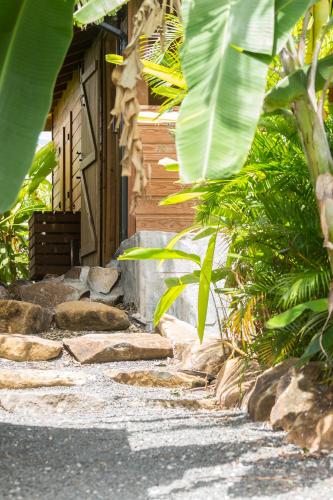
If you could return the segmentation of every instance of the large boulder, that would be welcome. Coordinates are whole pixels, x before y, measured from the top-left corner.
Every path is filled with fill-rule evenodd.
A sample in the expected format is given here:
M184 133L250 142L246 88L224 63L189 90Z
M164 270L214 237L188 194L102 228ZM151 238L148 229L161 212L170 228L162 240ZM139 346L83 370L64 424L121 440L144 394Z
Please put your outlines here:
M328 412L318 420L315 430L315 438L311 445L311 450L318 450L333 451L333 410Z
M11 298L9 293L6 287L0 283L0 300L9 300Z
M286 431L290 430L299 414L309 412L315 405L317 401L321 400L321 391L320 387L316 385L316 381L320 372L320 366L316 363L311 363L300 369L294 367L289 369L287 373L279 379L276 389L276 401L270 412L270 421L274 429L282 429Z
M173 316L168 314L164 314L159 322L157 327L157 331L163 336L169 339L174 343L186 343L196 341L198 338L197 329L185 321L182 321Z
M248 362L248 361L238 357L225 361L218 375L216 382L215 393L217 401L223 409L239 408L243 408L246 404L248 396L254 385L259 372L259 365L255 362Z
M23 335L17 334L6 335L0 334L0 358L3 358L15 361L44 361L58 357L63 348L62 343L41 338L36 336Z
M106 401L93 395L89 394L62 392L45 392L27 391L23 392L19 391L11 392L7 391L0 395L0 406L6 411L11 412L15 412L27 415L34 415L38 416L42 415L53 414L84 414L94 411L102 411L107 405Z
M207 380L203 376L177 371L173 371L164 369L162 370L137 370L128 372L124 371L108 370L104 372L106 376L119 383L132 385L142 387L154 387L177 388L188 388L203 387L207 384Z
M0 301L0 333L8 333L6 334L14 333L27 334L38 333L49 329L52 319L52 314L47 310L38 305L33 304L26 302L11 300Z
M175 365L176 369L187 370L192 370L206 373L212 376L217 376L224 362L230 354L230 348L223 343L220 339L206 339L201 345L199 340L189 343L184 344L180 353L179 349L177 356L180 356L180 362Z
M94 292L105 294L108 294L116 283L119 277L119 273L118 273L117 269L111 268L93 267L89 269L88 278L88 284L91 290Z
M86 290L81 288L77 289L70 285L58 280L44 280L42 281L22 286L19 293L22 300L28 302L36 304L46 308L54 309L57 305L67 301L72 301L79 300L86 292Z
M124 311L104 304L86 301L74 301L61 304L56 307L55 316L57 326L62 329L77 331L87 331L91 330L100 331L123 330L127 329L130 325L127 315Z
M91 363L99 363L117 361L124 361L167 358L173 356L173 351L171 342L157 334L133 333L117 333L113 334L90 334L79 337L64 340L64 345L73 355L78 361L84 364Z
M271 412L277 397L277 388L281 378L288 373L291 367L294 366L297 361L296 359L290 359L268 369L258 376L254 387L249 397L247 406L250 418L255 421L264 421L269 420Z
M86 381L86 376L76 373L57 370L30 369L26 368L18 370L16 369L0 368L0 389L20 389L44 387L65 386L83 385Z

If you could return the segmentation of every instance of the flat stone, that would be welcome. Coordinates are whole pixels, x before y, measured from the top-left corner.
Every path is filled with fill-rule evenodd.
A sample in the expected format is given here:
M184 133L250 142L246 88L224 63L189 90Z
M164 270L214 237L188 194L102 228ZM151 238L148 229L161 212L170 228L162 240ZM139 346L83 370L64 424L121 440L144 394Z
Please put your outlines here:
M137 370L128 372L113 370L105 370L105 375L118 383L127 384L142 387L147 387L186 388L204 387L207 383L207 379L204 377L179 371L163 370Z
M198 399L197 400L191 399L173 399L175 400L167 399L154 399L146 400L146 406L159 406L164 408L168 408L175 409L182 408L190 410L204 410L209 411L216 410L214 411L220 410L220 407L215 399L210 399Z
M47 310L38 305L20 301L12 300L4 300L0 302L0 333L14 333L25 334L38 333L49 329L52 319L52 314Z
M182 360L177 364L175 364L175 368L183 370L191 370L203 372L215 376L218 374L224 362L230 353L230 348L224 345L220 339L206 339L201 345L199 340L192 342L182 344L181 352L179 351L179 347L176 343L176 349Z
M65 330L80 331L87 331L91 330L100 331L123 330L127 329L130 325L127 315L123 310L100 303L85 301L73 301L61 304L56 307L55 316L56 322L58 327Z
M52 309L56 307L57 305L67 301L79 300L86 290L77 289L60 281L54 280L44 280L39 282L22 286L20 290L21 300L32 303L37 304L43 307Z
M3 358L15 361L44 361L55 358L59 356L63 348L62 344L58 342L41 338L41 337L25 335L15 334L6 335L0 334L0 358Z
M248 397L256 381L256 379L259 373L259 365L255 362L250 362L238 357L225 361L217 377L215 390L216 398L220 405L223 409L242 408L246 405Z
M277 397L277 387L281 379L297 361L296 359L289 359L273 367L268 369L258 376L251 394L248 401L248 412L252 420L257 421L264 421L269 420L271 412Z
M83 413L88 413L92 411L96 411L103 410L107 404L104 400L89 394L76 394L65 392L58 392L54 393L25 391L23 393L19 391L11 392L0 394L0 405L5 411L14 412L27 415L54 414L75 414L79 411Z
M117 281L119 277L119 273L118 273L117 269L111 268L93 267L89 269L88 280L88 284L91 290L98 293L102 293L106 294L109 293Z
M86 377L81 374L52 369L48 370L23 368L19 370L10 368L0 368L0 389L20 389L44 387L65 386L70 386L83 385L86 381Z
M91 363L99 363L117 361L124 361L154 359L161 359L173 356L172 344L167 340L159 335L146 333L116 333L114 334L90 334L79 337L64 340L64 345L73 355L78 361L84 364Z
M0 300L9 300L11 298L9 293L7 289L4 285L0 284Z
M321 400L320 396L321 392L320 388L316 386L315 382L321 369L317 363L310 363L301 369L291 368L279 381L276 391L276 401L270 413L270 421L274 429L280 429L288 431L292 428L296 419L299 414L309 412L312 408L316 406L316 402Z
M198 336L196 328L184 321L182 321L171 315L165 314L161 319L157 327L157 331L163 336L176 343L190 342L198 340Z

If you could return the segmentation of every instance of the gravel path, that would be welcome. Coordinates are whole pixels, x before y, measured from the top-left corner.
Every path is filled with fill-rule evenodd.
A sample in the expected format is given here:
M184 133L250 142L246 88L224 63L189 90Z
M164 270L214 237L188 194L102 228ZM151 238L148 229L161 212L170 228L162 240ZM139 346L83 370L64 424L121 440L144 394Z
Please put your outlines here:
M165 500L278 499L331 499L333 495L333 455L307 456L294 447L283 444L283 433L273 433L267 426L251 423L242 412L202 411L179 408L164 408L153 401L157 399L201 398L210 396L206 391L176 393L167 389L145 389L117 384L103 375L104 370L110 368L131 370L141 367L155 367L162 363L152 362L109 363L101 365L79 366L66 353L61 359L43 363L16 363L0 359L0 367L18 367L59 368L86 373L90 380L82 387L36 389L27 391L32 394L71 394L78 397L83 403L61 413L30 412L29 414L9 413L0 408L0 499L59 500L84 499L130 500L153 499Z

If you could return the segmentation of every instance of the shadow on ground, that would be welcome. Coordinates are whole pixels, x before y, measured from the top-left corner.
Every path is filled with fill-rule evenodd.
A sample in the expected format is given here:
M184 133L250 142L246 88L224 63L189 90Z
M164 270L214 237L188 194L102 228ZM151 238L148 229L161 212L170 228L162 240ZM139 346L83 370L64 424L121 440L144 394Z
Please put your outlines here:
M288 456L286 460L282 457L246 462L250 454L265 447L280 446L280 439L269 433L263 433L263 438L255 441L240 441L205 445L180 445L157 447L134 451L130 449L127 430L121 429L114 430L98 428L81 429L46 427L30 427L1 423L0 428L0 449L1 453L0 482L0 499L41 499L46 500L97 499L136 500L152 498L173 498L173 494L182 499L182 487L185 498L200 498L194 494L202 486L199 476L197 483L176 487L166 496L155 494L151 497L149 492L181 480L186 472L192 469L226 466L228 463L245 461L245 473L240 477L235 476L232 487L229 482L226 490L229 498L249 498L261 495L260 490L269 496L291 492L300 486L312 485L316 480L322 480L331 476L328 457L310 461L307 466L299 453L292 457ZM226 478L213 477L205 481L205 485L216 482L222 486ZM235 429L241 431L242 420L238 417L234 422ZM226 425L232 425L232 417ZM194 429L193 423L188 429ZM187 432L183 423L182 428Z

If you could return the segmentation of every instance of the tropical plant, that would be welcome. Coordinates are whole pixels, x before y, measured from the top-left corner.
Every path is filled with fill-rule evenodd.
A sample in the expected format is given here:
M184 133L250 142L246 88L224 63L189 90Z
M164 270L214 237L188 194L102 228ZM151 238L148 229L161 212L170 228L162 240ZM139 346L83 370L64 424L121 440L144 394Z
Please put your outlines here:
M28 278L28 240L29 232L28 221L34 211L43 210L50 210L52 184L47 178L56 165L56 158L55 149L53 143L51 142L39 150L35 155L34 160L24 181L12 209L0 214L0 282L8 283L18 278Z

